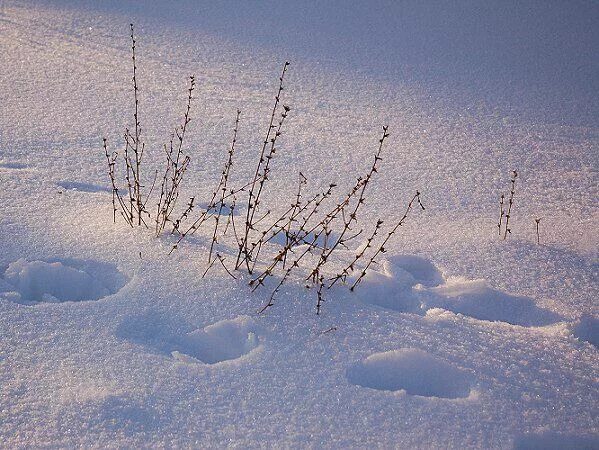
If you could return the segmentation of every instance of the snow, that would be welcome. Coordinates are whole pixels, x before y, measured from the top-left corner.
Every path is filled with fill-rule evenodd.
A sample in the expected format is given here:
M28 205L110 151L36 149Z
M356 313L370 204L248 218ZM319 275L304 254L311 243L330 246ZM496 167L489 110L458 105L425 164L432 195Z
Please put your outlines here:
M0 200L0 447L118 447L516 448L599 448L597 326L599 320L597 271L599 102L597 94L599 9L594 2L300 2L213 2L47 1L0 0ZM351 261L379 217L387 229L399 219L417 189L427 210L413 211L353 293L342 282L326 290L321 315L316 316L316 294L298 272L283 286L272 306L259 315L280 275L252 292L249 274L236 270L232 279L218 263L204 276L212 229L204 227L169 255L175 237L112 222L111 192L100 138L107 137L110 149L120 151L123 129L132 123L128 23L137 25L141 119L148 148L146 182L163 163L162 145L179 122L185 105L186 76L196 74L197 86L187 148L192 161L185 178L180 207L192 196L205 209L222 170L238 107L242 112L231 183L239 186L252 175L283 62L291 61L283 98L291 108L263 200L278 215L293 203L299 170L307 177L306 196L321 192L333 181L340 197L371 164L383 124L390 127L382 161L359 216L360 242L335 252L324 272L330 278ZM519 172L508 239L498 237L499 195L509 193L510 173ZM224 239L217 248L228 264L235 258L236 248ZM276 255L283 241L275 239L263 248L263 262ZM534 219L541 217L538 246ZM234 210L242 222L244 204Z

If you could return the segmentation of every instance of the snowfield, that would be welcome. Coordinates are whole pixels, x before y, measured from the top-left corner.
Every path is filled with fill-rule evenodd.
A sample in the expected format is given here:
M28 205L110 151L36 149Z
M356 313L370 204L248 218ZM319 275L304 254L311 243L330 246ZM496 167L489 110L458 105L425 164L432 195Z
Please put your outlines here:
M599 449L598 165L599 161L599 6L593 2L305 2L257 2L0 0L0 448L402 448ZM291 61L282 96L290 111L261 201L276 217L293 203L300 171L307 177L306 196L338 184L331 205L370 169L385 124L390 131L356 226L365 233L334 253L323 274L331 279L352 261L378 218L386 231L400 219L417 189L426 210L414 209L354 290L359 271L326 290L320 315L316 315L317 290L305 288L308 272L295 271L262 314L281 273L252 290L247 271L234 271L235 280L217 263L204 276L213 228L207 225L172 249L177 237L113 221L112 192L102 142L104 136L111 151L121 151L124 128L133 122L129 23L136 25L140 118L147 147L145 183L164 162L163 146L184 113L188 75L195 74L196 84L186 145L191 161L182 185L179 209L195 195L194 218L207 208L225 162L238 107L241 113L231 184L240 186L253 176L284 61ZM499 195L509 194L511 170L518 170L508 238L498 235ZM286 243L280 236L265 245L257 270L264 270ZM217 246L226 263L233 264L238 249L224 238ZM238 209L223 208L223 220L233 214L243 223L247 199L240 197ZM293 248L296 255L306 248L308 237ZM534 219L540 219L538 245Z

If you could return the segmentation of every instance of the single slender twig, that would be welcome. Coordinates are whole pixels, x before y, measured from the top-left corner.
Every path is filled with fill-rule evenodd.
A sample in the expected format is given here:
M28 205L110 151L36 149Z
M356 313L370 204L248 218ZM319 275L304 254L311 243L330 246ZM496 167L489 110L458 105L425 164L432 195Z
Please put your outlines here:
M505 218L504 241L507 237L508 233L511 233L511 229L509 227L509 220L511 216L511 212L513 204L514 197L515 191L515 184L518 174L515 169L512 173L512 177L510 182L511 184L511 188L510 195L508 203L508 209Z
M501 236L501 230L503 219L505 214L504 207L504 194L502 194L500 198L500 214L499 218L498 225L497 224L499 231L498 231L500 238Z
M237 137L239 121L241 111L237 109L237 112L232 142L228 154L228 159L222 174L221 191L221 198L220 198L218 211L215 216L215 225L208 256L208 263L211 259L214 246L217 242L217 236L220 219L224 205L224 200L227 190L227 184L229 177L231 167L233 163L233 158Z
M253 217L259 204L259 194L255 194L256 185L260 183L261 188L268 174L268 170L262 166L269 163L270 158L265 158L267 147L271 142L271 152L273 151L276 138L280 133L280 126L275 134L274 139L271 135L275 127L274 123L282 92L284 88L283 83L285 74L290 62L285 62L280 78L279 88L275 97L275 101L273 106L269 124L261 150L259 159L248 195L248 199L245 224L245 229L243 237L241 241L242 247L238 253L235 269L239 269L242 256L245 256L247 266L249 271L249 251L247 247L250 233L252 228ZM289 109L285 109L285 114L288 110ZM262 182L259 181L260 177Z
M138 216L138 225L142 224L141 214L142 208L141 183L140 178L141 161L143 154L144 145L140 141L142 131L139 116L139 105L137 76L136 55L136 41L134 35L134 28L133 24L130 24L132 47L133 76L132 78L134 90L134 110L135 132L133 143L133 150L135 157L135 169L132 173L134 180L134 192Z

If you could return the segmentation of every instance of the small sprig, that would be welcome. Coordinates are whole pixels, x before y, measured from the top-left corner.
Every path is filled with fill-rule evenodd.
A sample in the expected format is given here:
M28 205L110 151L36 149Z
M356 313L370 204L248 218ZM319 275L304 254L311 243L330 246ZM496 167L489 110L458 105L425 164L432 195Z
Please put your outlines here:
M162 179L160 196L157 207L156 222L155 230L157 237L163 231L167 223L171 221L170 217L176 205L179 195L179 187L190 162L190 156L184 156L183 144L188 125L191 121L190 114L193 97L193 92L195 88L195 77L190 75L190 85L188 89L187 105L185 111L182 125L176 128L170 140L169 146L164 146L166 157L166 167ZM177 226L181 222L177 221Z
M508 233L511 233L511 229L509 227L509 222L511 215L515 192L515 185L518 174L516 170L512 170L512 177L510 181L511 187L510 192L510 196L508 202L508 208L505 217L505 226L503 239L506 240Z
M117 185L115 173L115 167L118 153L113 151L110 155L107 148L107 139L103 137L103 146L108 166L109 177L111 181L112 189L113 220L116 224L116 216L117 208L116 203L118 202L120 208L120 212L127 224L133 227L133 223L130 217L129 212L125 203L119 192Z
M498 224L498 233L501 238L501 231L503 219L505 214L504 207L504 199L505 197L503 193L500 198L500 214Z

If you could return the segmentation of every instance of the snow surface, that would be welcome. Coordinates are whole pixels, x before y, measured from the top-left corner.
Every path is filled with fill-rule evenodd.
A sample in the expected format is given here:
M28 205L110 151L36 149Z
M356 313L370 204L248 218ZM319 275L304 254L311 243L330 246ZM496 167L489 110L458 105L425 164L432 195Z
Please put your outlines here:
M90 1L53 0L44 2L0 0L0 199L0 447L92 447L557 448L599 448L597 231L598 227L599 8L595 2L302 2ZM162 145L179 121L185 104L186 76L196 74L197 88L188 143L192 159L182 195L206 206L224 161L237 108L242 112L233 182L246 181L254 167L283 61L291 61L284 101L292 107L264 200L275 211L284 211L292 200L299 170L307 176L309 192L319 192L335 181L344 192L369 166L384 124L391 133L360 223L364 227L382 217L386 226L399 219L417 188L427 209L413 214L386 247L386 261L374 267L353 294L341 283L326 291L322 315L315 316L315 293L298 277L285 284L273 307L258 316L271 291L249 289L247 274L233 280L218 265L203 279L211 229L201 231L168 256L173 240L112 222L111 196L100 138L106 136L111 149L117 149L124 126L131 123L129 22L137 26L141 116L148 147L148 174L162 165ZM505 242L497 237L498 195L507 192L511 169L519 170L510 236ZM355 250L338 252L328 275L351 260ZM540 217L541 245L537 245L534 219ZM279 243L272 242L263 254L273 256ZM223 248L226 259L235 251Z

